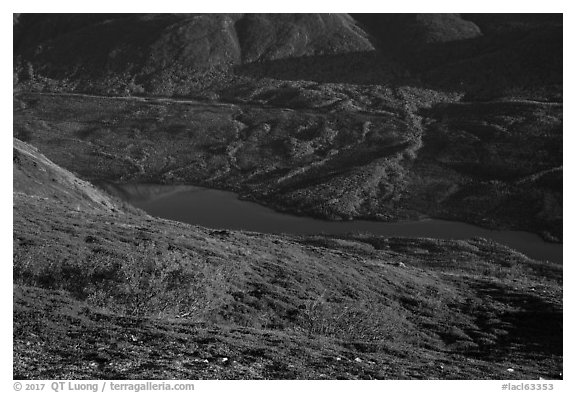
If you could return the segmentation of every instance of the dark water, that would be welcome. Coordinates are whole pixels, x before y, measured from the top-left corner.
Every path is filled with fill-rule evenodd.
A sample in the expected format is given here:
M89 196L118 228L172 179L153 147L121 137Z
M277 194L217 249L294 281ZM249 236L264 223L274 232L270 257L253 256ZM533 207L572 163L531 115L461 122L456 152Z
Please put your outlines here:
M252 202L239 200L236 193L190 186L172 186L145 184L104 184L104 189L154 216L217 229L235 229L271 233L282 233L303 234L324 233L337 234L355 232L365 232L393 237L424 237L448 239L465 239L473 237L481 237L492 239L515 249L534 259L545 260L562 263L562 245L545 242L538 236L529 232L501 230L495 231L460 222L431 219L419 221L395 223L388 223L358 220L354 221L337 222L285 214Z

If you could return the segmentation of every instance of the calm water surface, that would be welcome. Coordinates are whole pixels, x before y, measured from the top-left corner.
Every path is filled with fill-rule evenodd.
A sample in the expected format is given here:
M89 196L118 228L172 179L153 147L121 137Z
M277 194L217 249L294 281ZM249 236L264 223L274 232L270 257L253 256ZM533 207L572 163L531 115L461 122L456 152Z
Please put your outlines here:
M236 193L191 186L178 186L143 184L102 184L106 190L154 216L217 229L233 229L272 233L310 234L319 233L339 234L354 232L364 232L393 237L425 237L447 239L465 239L473 237L489 238L513 248L533 258L562 263L562 245L545 242L537 235L523 231L491 230L460 222L431 219L410 222L388 223L360 220L339 222L296 216L278 212L253 202L239 200Z

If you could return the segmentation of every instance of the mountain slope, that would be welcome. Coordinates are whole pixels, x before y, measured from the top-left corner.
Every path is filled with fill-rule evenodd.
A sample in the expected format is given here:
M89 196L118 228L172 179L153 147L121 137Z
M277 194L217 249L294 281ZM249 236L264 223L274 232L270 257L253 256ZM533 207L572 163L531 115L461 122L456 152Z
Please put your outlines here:
M234 65L274 60L291 57L328 55L373 49L369 41L349 16L336 14L257 14L243 15L209 14L205 15L171 14L117 16L71 15L21 15L15 26L15 51L20 63L19 77L27 80L39 75L94 91L129 91L140 93L144 91L156 94L170 94L202 89L229 79Z
M52 199L76 209L114 210L114 203L110 196L104 194L98 190L91 184L78 178L68 171L56 165L39 152L32 146L15 138L13 138L13 188L16 197L33 197L39 199Z
M409 83L423 84L431 88L464 91L468 96L485 100L501 97L536 97L540 99L562 100L562 44L563 38L561 14L392 14L385 15L371 14L357 14L353 16L370 35L377 49L381 52L393 54L398 63L416 78Z

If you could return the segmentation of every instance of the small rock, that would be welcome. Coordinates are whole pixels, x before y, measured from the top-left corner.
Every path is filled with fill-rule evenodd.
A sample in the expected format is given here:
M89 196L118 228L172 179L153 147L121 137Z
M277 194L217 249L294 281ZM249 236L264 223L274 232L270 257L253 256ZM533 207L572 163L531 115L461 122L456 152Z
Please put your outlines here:
M227 363L228 359L229 358L225 357L221 359L221 362L225 363L226 361Z
M341 360L341 357L336 357L336 360L339 361Z
M359 363L363 361L358 357L357 356L354 360L354 361Z
M515 371L514 370L513 368L508 368L507 371L511 373Z

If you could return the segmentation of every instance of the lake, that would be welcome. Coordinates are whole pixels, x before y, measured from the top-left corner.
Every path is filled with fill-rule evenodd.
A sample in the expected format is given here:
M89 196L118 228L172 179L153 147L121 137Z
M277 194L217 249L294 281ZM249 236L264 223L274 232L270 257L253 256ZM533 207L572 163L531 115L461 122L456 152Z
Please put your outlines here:
M364 232L391 237L423 237L447 239L465 239L475 237L488 238L515 249L534 259L547 260L562 264L562 244L547 243L537 235L529 232L505 230L491 230L460 222L432 219L417 221L390 223L363 220L345 221L330 221L282 213L256 203L238 199L238 195L232 192L185 185L117 184L106 183L100 184L102 188L154 216L215 229L231 229L271 233L310 234L316 233L339 234L354 232Z

